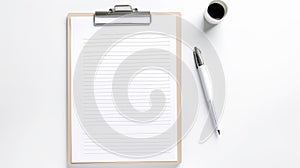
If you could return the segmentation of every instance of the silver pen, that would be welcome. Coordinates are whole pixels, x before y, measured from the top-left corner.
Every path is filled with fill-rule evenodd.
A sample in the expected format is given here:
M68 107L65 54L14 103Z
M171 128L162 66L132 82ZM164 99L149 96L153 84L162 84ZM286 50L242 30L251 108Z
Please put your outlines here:
M194 47L194 51L193 52L195 63L200 80L204 94L209 110L210 114L214 127L215 130L218 135L220 135L220 131L218 127L217 119L216 118L216 113L213 98L213 92L212 85L207 67L206 66L202 57L201 56L201 51L196 47Z

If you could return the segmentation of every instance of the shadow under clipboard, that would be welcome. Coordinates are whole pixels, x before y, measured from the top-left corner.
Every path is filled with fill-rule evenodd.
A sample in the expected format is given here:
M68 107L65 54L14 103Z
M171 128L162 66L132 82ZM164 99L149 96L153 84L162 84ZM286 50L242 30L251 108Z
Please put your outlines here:
M117 164L101 164L97 165L93 164L89 165L83 164L82 165L78 164L70 166L67 167L78 168L154 168L152 167L159 168L175 168L180 167L180 164L148 164L129 164L131 163L125 164L121 164L115 163Z

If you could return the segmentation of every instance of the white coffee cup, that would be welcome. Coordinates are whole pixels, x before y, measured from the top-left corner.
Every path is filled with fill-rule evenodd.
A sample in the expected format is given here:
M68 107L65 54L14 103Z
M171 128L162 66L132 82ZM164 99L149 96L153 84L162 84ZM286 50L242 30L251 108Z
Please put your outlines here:
M224 1L218 0L212 0L214 1L210 2L204 13L204 17L206 20L208 22L212 24L217 24L221 22L226 15L228 10L227 6Z

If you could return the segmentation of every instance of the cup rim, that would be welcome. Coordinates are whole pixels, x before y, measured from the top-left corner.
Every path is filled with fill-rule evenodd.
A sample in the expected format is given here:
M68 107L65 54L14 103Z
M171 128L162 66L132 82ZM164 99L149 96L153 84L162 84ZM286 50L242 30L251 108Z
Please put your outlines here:
M214 0L210 2L206 9L206 11L211 18L215 20L223 20L223 19L227 14L228 8L225 2L221 0ZM215 3L219 4L224 8L224 12L225 12L223 17L220 19L216 19L212 17L211 16L208 12L208 7L212 4Z

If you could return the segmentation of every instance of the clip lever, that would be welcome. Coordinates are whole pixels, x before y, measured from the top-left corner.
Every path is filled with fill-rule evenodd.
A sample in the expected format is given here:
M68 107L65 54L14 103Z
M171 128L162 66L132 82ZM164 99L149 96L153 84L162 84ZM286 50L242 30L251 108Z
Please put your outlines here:
M133 8L129 5L115 5L113 9L109 9L109 11L96 11L94 17L94 24L95 26L100 25L104 25L109 24L107 25L122 24L129 25L144 24L146 25L151 23L151 15L149 11L138 11L138 9L137 8Z

